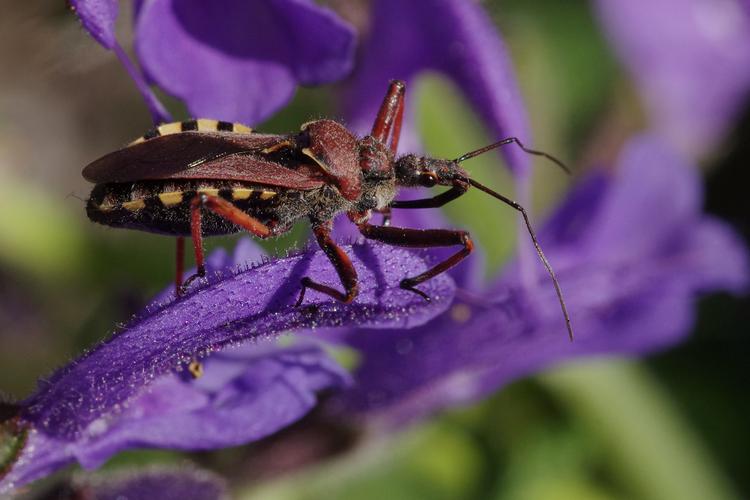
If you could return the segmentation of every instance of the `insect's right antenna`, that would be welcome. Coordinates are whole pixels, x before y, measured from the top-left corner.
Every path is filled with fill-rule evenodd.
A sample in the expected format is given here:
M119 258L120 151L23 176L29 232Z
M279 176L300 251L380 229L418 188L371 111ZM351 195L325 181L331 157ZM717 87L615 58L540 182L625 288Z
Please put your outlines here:
M522 150L528 154L545 157L557 165L569 175L571 175L571 170L564 163L553 156L541 151L530 149L524 146L522 142L517 137L508 137L497 142L471 152L465 154L454 160L454 162L459 163L477 156L494 149L513 143L520 147Z

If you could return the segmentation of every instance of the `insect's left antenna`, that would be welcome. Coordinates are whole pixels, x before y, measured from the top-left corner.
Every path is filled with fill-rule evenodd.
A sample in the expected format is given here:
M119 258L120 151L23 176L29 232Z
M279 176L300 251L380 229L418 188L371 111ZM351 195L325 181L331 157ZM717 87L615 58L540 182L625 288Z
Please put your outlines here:
M515 209L521 213L530 236L537 253L541 261L548 272L552 280L564 317L568 334L570 340L573 341L574 336L570 318L559 282L550 264L542 250L535 233L530 223L526 210L518 203L492 190L472 179L466 179L471 185L484 192L492 196Z
M509 144L514 143L528 154L539 156L546 158L554 163L562 169L568 174L571 175L571 169L563 163L563 162L551 155L542 151L535 150L525 147L519 139L515 137L509 137L479 149L472 151L461 156L454 160L454 162L459 163L475 157L492 150Z

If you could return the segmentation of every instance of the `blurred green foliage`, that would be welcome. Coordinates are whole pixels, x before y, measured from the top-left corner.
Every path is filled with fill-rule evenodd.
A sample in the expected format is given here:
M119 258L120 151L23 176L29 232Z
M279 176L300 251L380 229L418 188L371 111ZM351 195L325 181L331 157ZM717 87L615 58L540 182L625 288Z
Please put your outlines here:
M462 499L726 499L750 496L747 453L750 404L746 395L748 342L748 300L717 297L703 303L696 335L683 346L642 362L601 361L575 364L510 386L475 407L455 410L391 438L372 436L353 452L269 481L247 484L242 473L231 477L240 498L309 500L321 498ZM85 186L77 176L81 164L61 165L63 182L47 182L26 172L22 156L5 155L0 141L0 346L0 390L17 399L31 392L36 379L110 333L118 322L125 321L172 279L173 242L167 238L94 226L86 220L81 201L67 193L85 197ZM642 120L629 83L603 39L587 1L497 0L486 3L511 47L534 130L535 144L558 155L580 172L603 123L624 113L627 125ZM70 99L121 112L116 122L104 115L96 132L84 126L101 113L87 110L69 124L85 138L83 156L92 158L148 127L136 97L116 64L97 48L87 47L99 62L85 69L93 76ZM418 121L428 153L451 158L489 142L490 138L457 90L437 75L425 75L416 86ZM496 272L514 251L516 215L487 197L473 193L446 208L451 223L471 229L487 259L488 273ZM335 115L332 89L302 89L291 104L262 128L271 131L293 130L311 117ZM540 220L563 194L570 181L551 165L536 161L533 211ZM480 181L513 195L512 180L496 155L485 155L466 165ZM45 16L60 38L85 40L72 19L40 0L31 14ZM183 460L185 454L170 452L129 452L113 460L111 465ZM282 239L262 243L271 254L281 254L308 241L302 225ZM190 456L221 473L226 462L247 458L243 449ZM711 208L731 218L737 205L721 197L733 183L721 182L709 196ZM746 151L721 168L733 172L749 159ZM208 246L232 247L235 237L211 239ZM0 105L0 132L8 132L10 119ZM340 353L348 363L356 363L356 353ZM492 220L475 214L496 213ZM72 163L78 156L60 154ZM50 89L31 87L41 94Z

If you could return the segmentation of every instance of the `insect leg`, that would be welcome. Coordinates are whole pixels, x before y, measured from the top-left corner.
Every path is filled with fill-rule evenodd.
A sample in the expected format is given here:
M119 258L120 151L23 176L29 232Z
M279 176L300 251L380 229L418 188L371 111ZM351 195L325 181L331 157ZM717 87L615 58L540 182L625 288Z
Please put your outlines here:
M468 184L460 182L456 182L449 190L437 195L432 198L413 200L393 201L390 205L391 208L408 209L433 208L438 208L454 200L464 194L468 189Z
M468 233L460 230L430 229L425 230L393 227L377 226L365 222L357 225L363 237L396 246L422 248L462 245L464 247L448 258L422 273L416 276L403 279L400 283L400 287L414 292L429 300L428 296L414 287L446 271L457 264L472 252L474 245Z
M405 89L405 85L402 81L392 80L377 115L370 135L377 140L385 144L393 131L393 139L391 143L391 149L395 151L398 144L398 137L400 134L401 122L401 118L403 114L403 104Z
M303 302L306 290L308 288L324 293L341 302L348 303L352 302L359 292L358 279L357 273L349 257L340 246L335 243L330 235L332 227L331 221L321 224L317 224L313 226L313 232L320 247L325 253L333 265L345 290L343 293L329 286L315 282L308 277L304 277L301 281L302 289L296 304L298 307Z
M395 114L395 118L393 123L390 147L391 153L395 156L397 153L400 136L402 125L404 110L404 98L405 88L402 87L401 93L398 95Z
M182 287L183 291L195 278L205 276L204 254L203 249L201 221L201 209L206 208L227 220L245 229L256 237L265 238L273 234L272 229L255 218L242 211L230 202L216 196L205 194L199 194L191 201L191 233L194 247L197 273L186 280Z
M198 195L192 200L190 209L191 219L190 225L197 272L182 283L177 294L178 296L184 293L191 282L196 278L205 276L204 254L202 236L202 216L201 212L202 202L202 195Z
M176 295L180 295L183 280L184 266L184 252L185 246L184 237L178 236L176 239L176 263L175 286L175 291Z

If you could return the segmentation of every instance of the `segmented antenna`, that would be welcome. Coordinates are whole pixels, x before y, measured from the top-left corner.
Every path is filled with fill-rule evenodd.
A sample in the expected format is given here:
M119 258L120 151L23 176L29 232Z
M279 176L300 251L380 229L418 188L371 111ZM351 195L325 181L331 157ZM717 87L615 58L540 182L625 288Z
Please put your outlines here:
M454 162L459 163L475 157L491 150L496 149L509 144L514 143L518 146L525 152L529 154L544 157L551 161L557 165L568 174L571 175L571 171L564 163L553 156L541 151L530 149L524 146L522 142L517 137L509 137L484 147L465 154L454 160Z
M550 264L542 250L539 244L534 231L531 225L526 211L520 204L492 190L472 179L466 179L470 184L480 190L496 198L520 212L522 215L529 234L539 257L551 278L564 316L570 340L572 341L574 336L570 319L559 282Z

